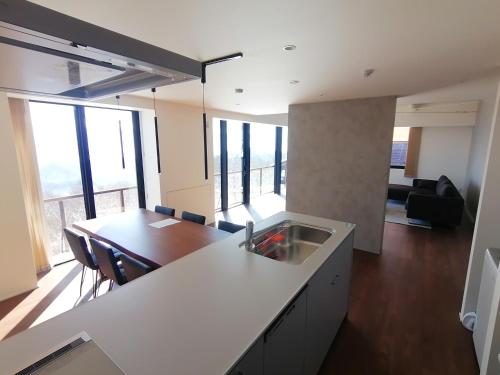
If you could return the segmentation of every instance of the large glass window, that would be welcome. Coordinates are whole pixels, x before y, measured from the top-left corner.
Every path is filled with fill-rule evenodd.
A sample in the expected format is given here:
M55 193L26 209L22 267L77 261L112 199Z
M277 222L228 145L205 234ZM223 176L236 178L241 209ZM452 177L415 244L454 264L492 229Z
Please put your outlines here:
M391 161L391 168L404 168L406 164L406 160L408 145L409 127L394 127Z
M86 107L85 114L91 166L96 213L97 217L122 212L129 209L138 207L137 181L132 113L127 111L100 108Z
M132 112L108 109L36 102L30 102L30 110L36 153L44 203L44 210L48 233L49 246L53 263L57 264L72 258L72 254L64 235L63 229L71 226L75 222L139 207L139 195L144 202L142 187L139 194L137 177L138 173L136 162L135 138L139 133L134 130L140 125L134 122ZM82 170L86 171L87 178L82 179ZM76 116L83 110L86 116ZM90 165L86 164L86 160L90 160ZM93 191L93 195L88 194Z
M53 262L58 263L70 259L72 255L62 229L67 226L71 226L75 222L86 219L85 202L84 202L75 119L74 108L71 106L31 102L30 109L37 159L44 204L44 212L48 231L47 236Z

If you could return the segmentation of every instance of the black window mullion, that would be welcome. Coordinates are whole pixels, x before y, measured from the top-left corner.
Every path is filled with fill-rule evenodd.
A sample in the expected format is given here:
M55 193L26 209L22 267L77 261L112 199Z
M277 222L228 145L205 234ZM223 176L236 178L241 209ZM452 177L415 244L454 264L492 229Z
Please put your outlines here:
M250 146L250 123L243 123L243 174L242 172L243 178L243 204L250 204L250 151L251 153Z
M227 141L227 121L221 119L220 124L220 156L221 186L221 210L225 212L228 208L228 164Z
M143 165L142 150L141 135L140 126L139 111L133 111L132 114L133 130L136 167L136 173L138 192L138 198L139 208L146 208L145 188L144 181L144 174Z
M84 201L87 219L91 219L96 217L96 213L92 175L87 134L85 115L85 110L83 106L78 105L74 107L75 113L75 120L80 166Z
M274 194L281 194L281 185L282 163L282 127L276 127L276 131L275 154L274 177Z

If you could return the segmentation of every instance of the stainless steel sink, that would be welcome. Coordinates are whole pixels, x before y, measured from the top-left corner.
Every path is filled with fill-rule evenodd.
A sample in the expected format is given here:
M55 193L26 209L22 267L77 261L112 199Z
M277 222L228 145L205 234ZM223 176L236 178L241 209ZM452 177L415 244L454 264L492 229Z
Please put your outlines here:
M317 249L327 240L331 237L334 232L332 229L318 227L287 220L255 233L252 239L252 250L254 253L274 260L296 265L301 264ZM244 246L244 243L239 246Z

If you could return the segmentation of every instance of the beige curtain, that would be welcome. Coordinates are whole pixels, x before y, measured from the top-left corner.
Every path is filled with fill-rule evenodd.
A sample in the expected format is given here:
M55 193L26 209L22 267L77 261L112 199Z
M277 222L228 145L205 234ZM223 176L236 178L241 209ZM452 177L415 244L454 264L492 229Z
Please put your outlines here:
M422 131L422 127L411 127L409 133L408 146L407 153L406 164L403 176L413 178L417 177L418 169L418 164L420 149Z
M28 102L21 99L10 98L9 102L12 120L12 124L14 133L14 140L20 167L20 171L29 229L37 272L41 272L50 269L50 264L47 250L46 227L43 210L43 201L36 156Z

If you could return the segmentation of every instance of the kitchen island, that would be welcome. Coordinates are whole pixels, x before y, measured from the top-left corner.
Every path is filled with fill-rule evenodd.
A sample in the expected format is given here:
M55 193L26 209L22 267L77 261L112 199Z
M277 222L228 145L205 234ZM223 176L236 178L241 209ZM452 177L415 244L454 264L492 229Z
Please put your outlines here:
M302 263L297 265L281 262L252 253L239 246L244 240L245 232L241 231L165 266L112 292L10 338L0 343L0 374L11 374L38 359L41 354L83 331L87 332L126 374L233 374L272 373L274 367L288 364L276 362L282 354L302 351L298 359L299 367L292 363L295 373L314 373L320 364L347 310L351 268L354 225L295 213L281 212L256 224L257 231L285 220L290 220L332 230L333 234ZM291 344L290 348L284 347L281 343Z

